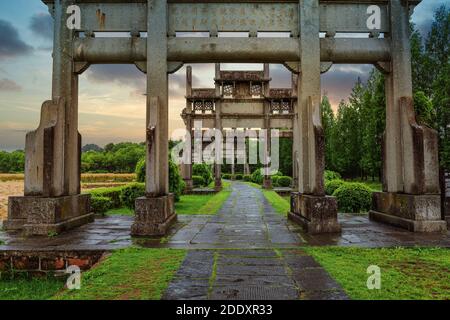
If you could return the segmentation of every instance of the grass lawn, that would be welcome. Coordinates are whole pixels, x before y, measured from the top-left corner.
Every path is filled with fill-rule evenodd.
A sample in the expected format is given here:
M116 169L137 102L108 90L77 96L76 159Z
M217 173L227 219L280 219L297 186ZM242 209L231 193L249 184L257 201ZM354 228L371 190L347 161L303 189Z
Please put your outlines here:
M381 192L382 190L382 183L379 181L365 180L356 179L352 180L347 180L345 181L353 182L357 182L362 183L366 185L370 188L375 192Z
M115 251L106 259L92 269L82 274L81 290L74 290L70 291L64 288L66 280L56 279L52 277L28 279L0 280L0 300L45 300L49 299L64 300L139 300L144 299L156 300L160 299L168 284L179 267L185 256L185 250L129 248Z
M329 247L311 247L304 249L310 254L341 284L349 296L353 299L387 300L394 299L450 299L450 249L436 248L392 248L372 249ZM381 270L381 290L368 290L366 285L368 277L367 268L372 265L378 265Z
M60 300L154 300L160 299L164 291L185 257L185 250L128 248L116 251L104 261L96 267L88 271L82 275L81 290L64 290L58 293L54 298Z
M266 198L278 214L286 215L290 210L290 202L286 198L281 196L277 193L275 191L269 190L264 190L263 188L263 193Z
M0 280L0 300L45 300L50 298L56 294L64 285L64 281L51 277L47 278L23 279L15 279L11 280L5 279Z

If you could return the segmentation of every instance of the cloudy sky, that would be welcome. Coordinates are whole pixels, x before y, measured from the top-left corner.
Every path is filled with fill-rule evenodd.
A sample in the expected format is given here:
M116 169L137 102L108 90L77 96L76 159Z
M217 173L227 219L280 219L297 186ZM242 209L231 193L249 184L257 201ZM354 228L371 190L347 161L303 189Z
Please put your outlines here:
M38 126L41 103L51 97L51 74L52 26L46 6L39 0L17 0L15 1L0 1L0 149L9 150L23 148L26 132L33 130ZM111 142L130 141L143 141L145 123L145 77L133 65L97 65L89 68L80 78L79 105L79 129L83 137L83 143L95 143L101 145ZM365 65L335 65L329 72L322 76L322 91L326 93L335 107L341 99L346 99L358 77L366 80L372 67ZM185 78L185 67L170 77L170 131L183 126L180 114L184 106ZM414 13L413 20L420 29L425 34L429 28L434 10L442 4L450 4L450 0L423 0ZM209 64L193 65L194 87L213 87L214 66ZM271 65L272 87L290 87L290 73L281 65ZM261 69L261 65L225 65L224 68Z

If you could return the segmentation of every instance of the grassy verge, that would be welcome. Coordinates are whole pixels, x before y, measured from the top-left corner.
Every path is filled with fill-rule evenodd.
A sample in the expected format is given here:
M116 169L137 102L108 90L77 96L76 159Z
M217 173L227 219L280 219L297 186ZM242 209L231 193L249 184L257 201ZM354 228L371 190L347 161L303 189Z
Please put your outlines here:
M372 249L329 247L312 247L304 249L310 254L341 284L349 296L353 299L387 300L396 299L450 299L450 250L441 248L392 248ZM367 290L367 280L369 276L366 269L373 264L381 268L381 290Z
M250 186L258 189L262 189L262 186L258 184L251 182L245 181L247 182L243 182L246 184Z
M263 193L265 197L269 202L278 214L286 215L290 210L290 202L280 195L274 191L270 190L263 190Z
M381 192L382 190L382 184L380 181L364 180L359 179L356 179L352 180L345 180L351 182L355 182L362 183L366 185L370 188L375 192Z
M160 299L164 291L183 260L185 255L185 250L161 249L147 249L130 248L116 251L107 259L98 266L83 274L81 285L81 290L77 290L69 291L65 290L57 294L54 298L60 300L140 300L144 299L156 300Z
M223 190L217 194L211 195L182 195L180 201L175 204L175 211L179 214L216 214L220 209L225 201L227 200L231 193L231 191L227 190Z
M22 279L10 279L12 280L4 279L0 280L0 300L45 300L50 298L56 294L64 285L63 280L58 280L52 277L50 278Z

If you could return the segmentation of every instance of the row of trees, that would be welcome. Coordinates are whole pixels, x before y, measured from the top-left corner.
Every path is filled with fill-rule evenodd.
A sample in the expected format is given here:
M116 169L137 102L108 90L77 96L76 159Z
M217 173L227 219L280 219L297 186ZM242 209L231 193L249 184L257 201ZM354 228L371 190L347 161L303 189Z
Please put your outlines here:
M323 96L322 107L323 123L326 140L326 161L327 169L337 171L347 177L377 178L381 175L382 163L381 154L382 138L385 127L386 107L384 81L384 76L375 69L371 74L366 84L358 80L347 103L342 100L335 115L327 97ZM439 133L440 141L440 157L441 165L445 168L450 169L450 67L449 53L450 33L450 9L443 6L436 11L433 23L427 37L424 41L419 32L413 28L411 40L412 50L412 58L414 101L418 122L436 129Z
M139 143L124 142L126 143L110 144L106 145L103 149L93 145L84 146L84 151L81 158L81 169L83 173L87 172L96 173L133 173L139 160L145 156L145 144Z
M23 172L24 170L25 162L25 158L24 151L20 150L19 150L11 152L1 151L0 152L0 173L16 173Z

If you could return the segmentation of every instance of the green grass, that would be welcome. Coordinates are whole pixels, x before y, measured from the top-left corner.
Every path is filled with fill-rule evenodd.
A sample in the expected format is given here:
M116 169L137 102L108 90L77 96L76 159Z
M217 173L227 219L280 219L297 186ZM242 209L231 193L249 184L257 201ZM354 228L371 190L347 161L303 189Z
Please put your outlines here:
M0 280L0 300L45 300L50 298L55 295L58 291L62 289L64 285L64 281L51 277L47 278L23 279L4 279Z
M436 248L392 248L372 249L329 247L312 247L304 249L310 254L341 284L349 296L353 299L387 300L394 299L450 299L450 249ZM369 276L366 269L371 265L378 265L381 269L381 290L368 290L366 284Z
M364 180L359 179L355 179L353 180L347 180L345 181L353 182L357 182L362 183L366 185L370 188L375 192L381 192L382 190L382 184L380 181Z
M278 214L286 215L290 210L290 202L280 195L274 191L270 190L263 190L263 193L266 198Z
M151 249L129 248L116 251L104 261L94 268L82 275L81 289L69 291L65 290L57 294L54 298L60 300L156 300L160 299L164 291L178 269L185 256L185 250L163 249Z
M225 201L227 200L231 193L232 192L227 190L223 190L217 194L205 195L182 195L179 202L175 203L175 210L177 214L203 214L207 215L212 214L216 214L220 209Z
M124 208L120 208L112 209L110 210L105 213L107 215L126 215L133 216L134 214L134 210L131 209L126 207L122 207Z
M242 182L250 186L258 189L262 189L262 186L258 184L252 182L244 181L246 182Z

